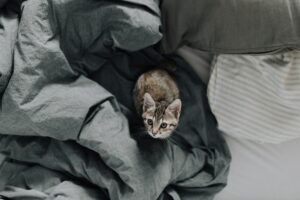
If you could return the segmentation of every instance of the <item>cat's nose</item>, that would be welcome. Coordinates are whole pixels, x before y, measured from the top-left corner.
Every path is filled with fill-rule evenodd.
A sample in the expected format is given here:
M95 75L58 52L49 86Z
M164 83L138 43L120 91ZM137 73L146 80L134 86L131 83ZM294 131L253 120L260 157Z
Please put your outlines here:
M158 132L152 132L153 137L154 136L158 134Z
M153 127L152 132L153 136L157 135L159 131L159 128L155 127Z

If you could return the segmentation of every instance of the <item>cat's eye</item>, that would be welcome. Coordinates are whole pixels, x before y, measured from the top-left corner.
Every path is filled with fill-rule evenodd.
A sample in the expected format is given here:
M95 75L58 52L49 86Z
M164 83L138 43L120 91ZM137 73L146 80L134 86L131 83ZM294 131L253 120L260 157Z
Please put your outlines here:
M167 123L165 123L163 122L160 127L162 128L166 128L167 127Z
M153 125L153 120L152 119L148 119L147 122L148 125Z

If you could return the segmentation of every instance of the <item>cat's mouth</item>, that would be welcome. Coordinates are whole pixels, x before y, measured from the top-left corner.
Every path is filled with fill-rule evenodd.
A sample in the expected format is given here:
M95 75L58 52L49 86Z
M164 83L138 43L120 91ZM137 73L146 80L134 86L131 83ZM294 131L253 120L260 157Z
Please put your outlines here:
M147 133L153 138L158 139L166 139L170 137L171 135L171 133L165 134L158 133L154 134L150 132Z

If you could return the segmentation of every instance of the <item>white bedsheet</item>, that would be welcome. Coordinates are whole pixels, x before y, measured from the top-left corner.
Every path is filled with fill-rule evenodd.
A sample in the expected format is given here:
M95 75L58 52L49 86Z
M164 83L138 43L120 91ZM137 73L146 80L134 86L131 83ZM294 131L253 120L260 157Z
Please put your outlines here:
M300 139L294 140L279 144L266 144L258 143L248 140L234 138L225 134L225 136L232 154L232 160L231 167L228 179L228 186L216 196L215 200L300 200Z

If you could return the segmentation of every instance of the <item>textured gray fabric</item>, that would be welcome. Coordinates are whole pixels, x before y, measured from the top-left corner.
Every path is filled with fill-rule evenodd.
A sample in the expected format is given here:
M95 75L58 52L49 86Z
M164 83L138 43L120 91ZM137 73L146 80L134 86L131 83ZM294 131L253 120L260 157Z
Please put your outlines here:
M211 69L211 64L213 60L214 56L215 55L208 52L206 52L191 48L187 46L182 46L184 47L179 48L176 53L182 57L195 71L197 74L206 85L208 83Z
M0 94L3 92L6 86L11 75L12 63L13 59L12 58L14 45L15 43L18 26L18 22L19 22L17 14L11 13L6 10L1 11L3 12L0 11L0 23L2 27L0 25ZM1 1L0 3L0 8L1 6Z
M0 8L1 8L6 4L7 0L0 0Z
M189 200L210 199L225 186L230 157L226 144L216 128L216 124L208 108L204 85L198 77L194 75L190 67L180 60L176 60L178 68L174 75L182 92L181 96L185 105L182 115L182 120L174 136L169 140L163 141L147 139L140 121L133 112L132 101L127 99L131 92L135 77L143 70L149 69L151 63L158 58L158 54L137 54L126 56L117 55L112 61L113 65L104 66L93 75L93 79L113 92L120 91L120 84L123 92L114 93L122 104L122 109L128 118L130 123L131 134L124 129L119 131L101 129L107 127L100 122L106 119L102 117L103 113L113 123L120 126L121 122L115 117L108 117L114 112L99 110L92 120L85 124L76 143L71 141L58 141L48 138L36 137L0 136L0 151L6 154L11 159L37 164L46 168L69 174L94 184L108 192L109 199L185 199ZM30 188L41 191L39 181L32 185L31 177L37 176L35 180L45 180L40 178L40 174L46 175L49 182L53 179L52 173L46 173L34 168L28 172L24 182L30 184ZM0 172L0 177L11 177L2 181L6 184L15 185L24 177L14 177L16 170L5 170L1 167ZM129 67L133 65L141 66L139 68ZM82 147L84 146L95 151L90 151ZM115 84L111 84L111 80L115 80Z
M159 17L151 14L138 7L122 6L104 1L81 0L75 1L49 1L49 6L47 1L31 0L24 2L23 9L14 56L14 73L8 86L3 96L2 109L0 116L0 132L4 134L39 135L48 136L59 139L76 139L91 105L96 105L101 101L111 98L112 96L97 84L77 72L85 70L81 63L85 60L93 63L90 68L96 69L102 64L97 59L97 55L116 47L129 50L140 48L150 45L160 39L161 35L158 31L159 23ZM108 20L106 15L113 14ZM137 34L131 39L132 32ZM138 16L146 20L141 21ZM128 40L127 44L121 44Z
M174 52L180 45L187 45L204 51L208 51L218 53L264 53L273 51L277 51L288 48L299 48L300 32L300 1L290 0L275 0L271 1L261 0L230 0L226 1L212 0L190 0L186 1L178 0L162 0L162 16L164 37L162 41L162 47L165 52Z
M149 35L140 31L135 41L130 37L124 39L128 30L135 31L131 26L112 40L107 40L110 30L94 24L103 17L106 7L113 13L112 4L107 1L85 0L51 1L29 0L24 2L13 57L13 74L3 95L0 114L0 151L8 157L0 167L0 190L5 190L12 185L16 193L8 195L17 195L22 198L22 193L33 198L34 194L45 195L54 186L60 191L68 192L64 181L78 185L83 191L91 185L95 185L92 191L113 200L152 200L156 199L165 200L170 199L195 200L202 199L209 200L226 185L230 156L225 142L216 128L216 123L208 107L204 84L194 73L190 66L177 57L172 58L178 65L177 71L173 74L180 88L184 107L180 124L174 136L169 140L161 141L147 138L140 118L135 112L131 95L133 86L138 76L165 58L152 49L126 54L123 49L130 50L153 44L150 37L160 39L158 29ZM154 23L158 27L154 20L148 23L149 15L157 19L159 11L152 11L153 6L145 1L131 0L120 3L114 2L118 9L122 6L134 9L134 15L140 10L139 24L147 29ZM123 20L124 15L112 15L107 21L112 23L111 18ZM122 27L113 26L112 33L119 32ZM121 36L123 42L113 43ZM72 196L66 195L65 199L72 199ZM147 13L145 19L143 13Z

